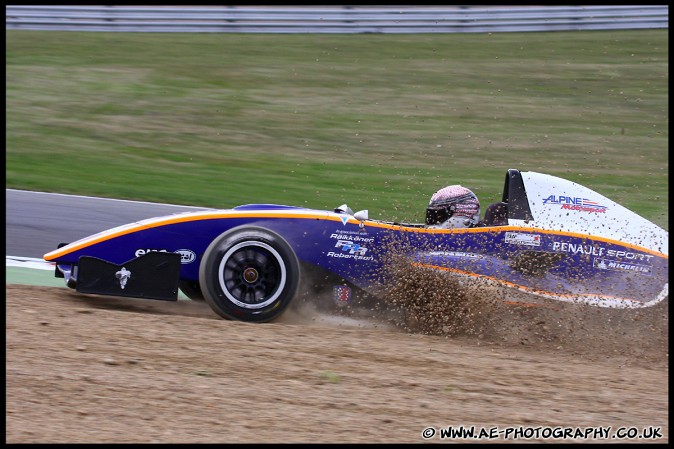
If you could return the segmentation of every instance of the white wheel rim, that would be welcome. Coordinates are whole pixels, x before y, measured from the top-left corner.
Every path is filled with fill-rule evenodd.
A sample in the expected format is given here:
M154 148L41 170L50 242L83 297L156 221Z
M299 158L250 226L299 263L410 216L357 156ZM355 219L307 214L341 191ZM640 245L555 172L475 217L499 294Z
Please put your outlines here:
M220 262L218 269L218 279L220 287L225 296L233 303L241 308L250 309L260 309L266 307L276 301L281 294L286 284L287 276L285 265L281 256L274 248L263 242L247 241L236 244L225 253ZM239 300L232 295L226 286L224 276L224 266L233 253L244 247L250 246L255 246L263 248L269 252L277 262L280 267L281 274L278 287L270 297L264 301L259 303L246 303Z

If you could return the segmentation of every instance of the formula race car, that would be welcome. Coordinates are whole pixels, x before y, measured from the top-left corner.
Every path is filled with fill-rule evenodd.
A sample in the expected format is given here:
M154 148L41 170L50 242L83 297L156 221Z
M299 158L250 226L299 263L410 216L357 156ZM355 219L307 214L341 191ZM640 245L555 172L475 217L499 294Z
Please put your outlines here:
M652 306L668 296L668 232L609 199L574 182L544 174L511 169L506 172L502 202L488 206L479 225L463 229L434 229L420 223L400 223L368 219L368 210L354 213L346 204L329 211L274 204L248 204L229 209L179 213L122 225L59 247L43 257L56 265L55 276L64 278L66 285L82 293L177 301L179 288L190 300L205 300L216 313L228 319L258 322L272 321L284 312L308 277L327 286L335 303L346 304L359 293L376 297L382 284L395 280L382 274L393 253L410 265L471 279L481 279L530 293L542 301L576 302L604 307L631 308Z

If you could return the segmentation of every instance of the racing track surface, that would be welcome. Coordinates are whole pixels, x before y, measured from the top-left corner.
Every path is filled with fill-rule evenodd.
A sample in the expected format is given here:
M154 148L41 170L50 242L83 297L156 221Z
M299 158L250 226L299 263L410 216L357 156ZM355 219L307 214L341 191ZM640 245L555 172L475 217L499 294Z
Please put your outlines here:
M503 292L481 288L453 298L456 304L471 304L471 313L456 316L456 324L438 328L435 321L416 316L405 328L387 321L318 314L310 301L299 304L275 323L253 324L221 320L204 303L188 301L167 302L79 295L65 288L20 286L6 285L6 443L91 443L348 442L449 442L437 436L423 440L422 429L468 426L504 431L509 427L534 435L533 440L549 427L610 429L609 436L622 428L659 430L662 438L630 441L668 443L668 299L650 309L638 311L574 307L550 308L505 307L496 300ZM58 235L73 219L77 225L99 224L72 239L109 227L111 201L53 196L22 194L20 209L10 201L11 191L7 191L7 255L38 257L56 241L72 238ZM153 206L114 202L125 212L114 212L120 224L129 221L125 213L155 214ZM441 296L429 290L424 296L428 317L441 312ZM14 253L9 246L29 240L31 253ZM423 279L405 279L409 286L427 285ZM70 211L59 215L43 210L47 206ZM621 442L626 440L600 439L588 441ZM26 234L17 237L15 230L25 228ZM48 233L48 242L37 241ZM60 201L75 201L63 207ZM550 440L560 442L589 440Z
M6 255L36 258L40 258L46 253L56 248L57 243L71 242L103 230L135 221L162 215L180 212L203 210L207 208L118 200L6 189Z

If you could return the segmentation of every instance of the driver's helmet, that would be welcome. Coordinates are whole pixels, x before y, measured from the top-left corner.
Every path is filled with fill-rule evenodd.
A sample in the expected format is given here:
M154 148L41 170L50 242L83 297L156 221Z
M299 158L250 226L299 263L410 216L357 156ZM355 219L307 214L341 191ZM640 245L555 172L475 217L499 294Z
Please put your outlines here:
M475 226L479 222L480 216L480 205L477 196L470 190L460 185L452 185L441 189L433 195L426 210L426 225L439 228L463 228Z

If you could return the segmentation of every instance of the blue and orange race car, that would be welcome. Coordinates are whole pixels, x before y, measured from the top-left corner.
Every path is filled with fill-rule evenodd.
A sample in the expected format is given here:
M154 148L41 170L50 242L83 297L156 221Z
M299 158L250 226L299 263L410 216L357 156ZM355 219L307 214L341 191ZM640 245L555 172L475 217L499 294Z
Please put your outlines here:
M65 245L43 256L56 265L56 276L65 278L66 285L81 293L177 301L179 288L189 299L204 299L217 314L228 319L263 322L279 317L298 293L301 282L319 282L334 290L333 300L344 304L359 292L376 297L383 283L393 281L384 273L393 256L413 266L474 279L479 279L531 293L542 301L568 301L607 307L631 308L652 306L668 296L668 232L602 195L576 183L550 175L509 169L506 173L501 203L488 207L483 220L475 227L460 229L434 229L423 224L390 222L369 219L367 210L354 213L346 204L330 211L271 204L250 204L227 209L173 214L119 226Z

